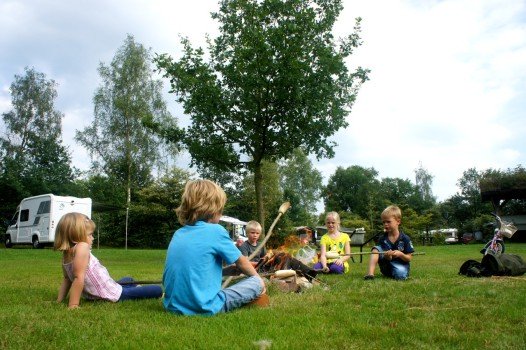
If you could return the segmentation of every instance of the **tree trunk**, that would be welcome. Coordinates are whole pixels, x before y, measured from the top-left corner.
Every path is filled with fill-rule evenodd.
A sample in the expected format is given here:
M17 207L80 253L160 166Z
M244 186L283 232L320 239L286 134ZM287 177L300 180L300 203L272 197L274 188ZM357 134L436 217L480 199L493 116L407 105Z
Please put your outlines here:
M254 177L255 191L256 199L257 215L258 221L261 225L262 229L261 238L262 240L265 236L265 217L263 197L263 188L262 190L263 178L261 168L261 162L255 166L254 173Z
M131 173L132 169L131 148L131 141L130 130L131 126L130 125L129 118L126 118L126 151L127 173L127 197L126 208L125 239L125 250L127 250L128 242L128 231L129 215L129 211L131 200Z

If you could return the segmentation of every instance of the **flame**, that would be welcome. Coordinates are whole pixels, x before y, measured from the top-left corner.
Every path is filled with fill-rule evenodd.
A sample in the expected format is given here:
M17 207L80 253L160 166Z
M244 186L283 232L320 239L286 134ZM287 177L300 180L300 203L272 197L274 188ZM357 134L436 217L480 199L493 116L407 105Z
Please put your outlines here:
M277 248L271 249L267 249L267 255L270 257L281 252L287 253L293 256L295 256L298 250L307 244L302 242L302 238L294 234L293 234L286 237L283 244Z
M267 253L264 260L267 262L272 262L273 258L280 256L283 254L287 254L293 257L296 257L299 250L309 244L311 240L312 235L312 231L305 227L305 234L300 234L299 236L296 234L292 234L286 237L283 244L277 248L271 249L267 249Z

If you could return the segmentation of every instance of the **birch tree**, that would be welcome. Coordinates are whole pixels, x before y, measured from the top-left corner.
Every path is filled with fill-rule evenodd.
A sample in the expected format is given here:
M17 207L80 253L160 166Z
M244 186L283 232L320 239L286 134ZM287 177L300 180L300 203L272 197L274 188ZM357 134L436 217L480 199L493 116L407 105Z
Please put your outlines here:
M161 158L162 139L149 128L144 125L144 121L161 123L175 127L176 120L171 117L162 95L162 82L154 78L154 74L151 64L151 52L134 40L133 36L128 35L124 43L119 49L109 65L101 63L98 70L102 81L94 96L94 119L91 125L76 132L76 140L88 150L92 159L92 169L94 173L103 174L114 181L116 188L123 188L125 207L129 210L133 192L151 183L154 166Z

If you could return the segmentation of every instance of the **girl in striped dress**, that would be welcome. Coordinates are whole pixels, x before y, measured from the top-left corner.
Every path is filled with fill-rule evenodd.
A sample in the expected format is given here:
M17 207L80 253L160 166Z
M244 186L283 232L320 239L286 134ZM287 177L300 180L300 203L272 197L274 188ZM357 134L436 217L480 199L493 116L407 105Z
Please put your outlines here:
M163 292L161 286L157 285L138 286L131 277L126 277L116 282L110 276L107 270L91 252L91 248L93 241L93 234L96 224L84 214L76 213L68 213L61 218L57 226L54 248L63 252L62 264L63 280L58 293L57 302L62 302L69 293L68 308L73 309L79 307L81 296L87 299L96 300L104 300L115 302L134 299L159 298Z

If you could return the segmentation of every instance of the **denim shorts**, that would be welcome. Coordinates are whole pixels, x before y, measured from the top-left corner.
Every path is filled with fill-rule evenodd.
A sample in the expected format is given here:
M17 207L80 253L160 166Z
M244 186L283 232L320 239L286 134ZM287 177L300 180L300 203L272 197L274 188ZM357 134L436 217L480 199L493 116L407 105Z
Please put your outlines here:
M225 298L225 303L223 307L219 312L228 312L235 309L240 307L254 300L259 297L263 290L261 283L261 278L258 276L251 276L231 286L220 291L220 293L223 293Z
M404 280L408 278L410 270L410 264L405 264L397 260L389 260L385 259L383 254L380 254L378 263L380 268L381 273L385 276L393 278L397 280ZM376 249L380 252L384 251L380 246L376 246L372 249Z

